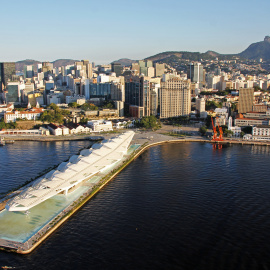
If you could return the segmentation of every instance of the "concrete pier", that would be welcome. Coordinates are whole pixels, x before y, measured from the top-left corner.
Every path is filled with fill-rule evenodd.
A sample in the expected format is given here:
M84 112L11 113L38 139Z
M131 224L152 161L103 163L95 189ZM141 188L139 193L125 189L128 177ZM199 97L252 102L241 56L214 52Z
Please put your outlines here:
M151 131L147 132L138 131L133 138L132 144L139 144L140 147L125 157L118 165L105 175L100 175L100 179L97 184L85 183L83 184L89 188L82 195L58 214L54 219L49 221L46 225L39 229L34 235L24 242L18 242L2 239L0 239L0 249L21 254L26 254L31 252L39 245L62 224L85 204L89 200L106 185L118 174L135 159L148 148L157 145L167 143L180 143L189 142L212 143L210 140L199 137L178 137L166 135ZM234 144L247 145L255 145L270 146L270 143L264 142L250 141L234 140L233 139L224 141L221 143L230 145ZM103 136L107 139L113 136L115 134L108 134Z

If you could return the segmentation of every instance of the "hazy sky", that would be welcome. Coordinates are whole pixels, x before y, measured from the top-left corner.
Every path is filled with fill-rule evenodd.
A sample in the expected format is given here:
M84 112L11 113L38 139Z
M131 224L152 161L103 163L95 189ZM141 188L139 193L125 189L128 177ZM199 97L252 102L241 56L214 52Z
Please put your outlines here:
M88 59L98 64L111 62L120 58L141 59L165 51L195 51L204 52L208 50L213 50L220 53L238 53L244 50L252 43L263 40L266 35L270 35L270 23L269 18L270 0L228 0L224 1L216 0L169 0L165 1L157 0L105 0L101 1L83 0L48 0L44 1L30 0L0 0L0 31L1 35L0 50L0 61L15 61L27 59L33 59L43 61L51 61L62 58L81 59Z

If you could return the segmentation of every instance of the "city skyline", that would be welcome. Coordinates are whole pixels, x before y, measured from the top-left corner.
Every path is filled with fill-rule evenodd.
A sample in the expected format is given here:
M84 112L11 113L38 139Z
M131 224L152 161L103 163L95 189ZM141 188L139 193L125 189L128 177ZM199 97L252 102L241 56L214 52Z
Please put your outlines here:
M2 13L0 21L3 26L0 31L3 37L0 47L2 53L0 61L17 61L27 59L32 59L42 61L52 61L58 59L88 59L99 64L107 63L122 58L128 58L134 60L142 59L166 51L193 51L204 52L211 50L224 54L239 53L243 51L252 43L261 41L269 32L267 18L267 11L270 6L269 1L261 0L255 5L250 1L227 1L226 5L210 0L202 2L196 0L191 3L173 0L166 2L148 0L147 2L141 0L128 3L122 0L112 2L108 1L99 2L78 0L75 4L70 1L47 1L45 6L39 7L35 1L29 0L25 2L16 1L11 3L5 2L1 4Z

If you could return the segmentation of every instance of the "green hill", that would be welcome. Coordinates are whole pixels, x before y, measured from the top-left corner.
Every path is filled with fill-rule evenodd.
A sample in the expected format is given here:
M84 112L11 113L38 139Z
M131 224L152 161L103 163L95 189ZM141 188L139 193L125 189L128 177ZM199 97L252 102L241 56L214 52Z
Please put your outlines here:
M270 37L268 36L266 36L263 41L251 44L248 48L239 54L241 57L254 60L257 60L261 58L264 60L270 60Z

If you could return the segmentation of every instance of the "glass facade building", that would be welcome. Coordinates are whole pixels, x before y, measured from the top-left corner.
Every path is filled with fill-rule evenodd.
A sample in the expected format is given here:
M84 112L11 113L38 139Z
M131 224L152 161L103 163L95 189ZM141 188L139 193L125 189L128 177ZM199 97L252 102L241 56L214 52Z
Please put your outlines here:
M125 83L125 103L129 105L133 105L141 107L145 108L144 109L144 116L149 116L150 114L150 82L143 77L133 76L129 78L128 78Z
M11 103L20 104L21 100L21 96L19 83L15 83L17 82L13 83L8 83L7 89L8 91L7 95L6 93L6 97L8 104L9 102Z
M2 62L4 63L0 63L0 91L3 91L7 86L7 82L12 80L12 76L16 75L16 73L15 62Z
M121 64L119 63L112 63L111 66L111 71L116 73L117 78L118 77L122 74L123 70L123 68Z
M203 82L204 78L204 74L203 65L200 64L202 63L193 63L188 66L187 78L191 80L191 82L193 82L198 83Z
M91 85L90 83L90 97L93 98L103 98L110 99L111 97L111 83L95 83L97 84L92 83Z

